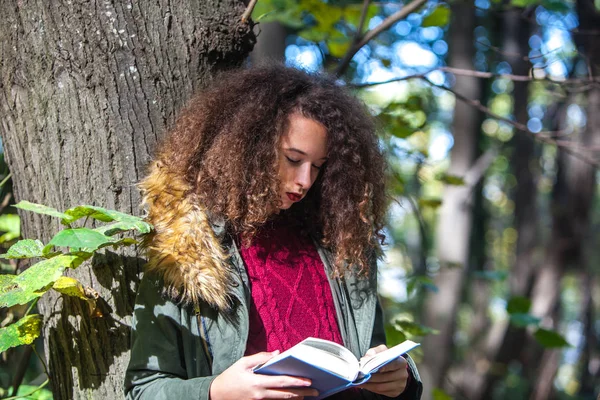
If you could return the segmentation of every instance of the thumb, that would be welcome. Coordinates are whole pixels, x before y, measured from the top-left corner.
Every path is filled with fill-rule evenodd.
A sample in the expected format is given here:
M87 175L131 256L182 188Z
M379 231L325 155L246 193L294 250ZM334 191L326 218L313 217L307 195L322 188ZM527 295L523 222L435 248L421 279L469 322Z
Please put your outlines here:
M242 358L241 361L243 361L243 365L247 367L252 368L258 365L266 362L281 352L277 350L272 352L263 352L257 353L253 355Z

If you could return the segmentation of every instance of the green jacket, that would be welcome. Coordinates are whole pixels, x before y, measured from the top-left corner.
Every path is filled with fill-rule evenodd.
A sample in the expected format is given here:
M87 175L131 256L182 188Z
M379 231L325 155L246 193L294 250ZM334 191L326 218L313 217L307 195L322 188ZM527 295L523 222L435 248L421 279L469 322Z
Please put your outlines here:
M223 222L209 220L205 212L187 196L185 184L161 165L157 163L142 186L149 209L148 219L154 224L155 232L147 243L150 250L148 268L140 285L133 315L131 357L125 380L125 391L127 399L208 399L211 381L244 355L249 328L248 310L251 297L247 273L235 243L227 233ZM383 316L376 295L376 262L367 280L348 273L344 278L329 278L337 314L337 320L345 346L359 359L369 348L384 343ZM422 387L414 362L408 357L412 378L406 390L398 399L420 399ZM316 245L329 277L332 271L329 252ZM385 398L363 390L365 399Z

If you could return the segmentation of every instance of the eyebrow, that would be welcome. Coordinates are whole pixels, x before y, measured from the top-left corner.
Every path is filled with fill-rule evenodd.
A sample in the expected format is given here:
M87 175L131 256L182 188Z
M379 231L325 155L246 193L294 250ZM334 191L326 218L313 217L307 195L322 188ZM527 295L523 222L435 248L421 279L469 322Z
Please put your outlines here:
M296 148L287 148L284 150L296 152L303 155L307 156L307 153L303 151ZM320 159L323 160L327 160L328 158L329 157L324 157Z

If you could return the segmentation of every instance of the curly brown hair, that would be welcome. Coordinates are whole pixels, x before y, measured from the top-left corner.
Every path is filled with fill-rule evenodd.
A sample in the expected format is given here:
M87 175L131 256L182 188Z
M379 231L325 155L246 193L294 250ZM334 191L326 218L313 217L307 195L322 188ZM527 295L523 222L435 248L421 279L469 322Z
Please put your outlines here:
M211 86L195 96L183 111L159 151L159 157L184 176L201 202L211 214L224 217L235 234L251 238L268 219L279 203L278 158L280 138L287 128L290 114L296 113L320 123L327 129L328 158L313 186L302 201L287 211L334 254L335 273L339 275L350 269L367 273L373 257L381 254L385 208L385 161L378 144L374 123L365 106L333 78L279 65L268 65L227 72L216 78Z

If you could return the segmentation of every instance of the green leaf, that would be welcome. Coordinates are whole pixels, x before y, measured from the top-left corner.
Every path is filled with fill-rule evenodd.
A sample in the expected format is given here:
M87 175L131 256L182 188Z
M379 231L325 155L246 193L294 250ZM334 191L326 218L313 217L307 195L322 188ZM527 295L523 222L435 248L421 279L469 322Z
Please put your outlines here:
M12 259L20 259L38 257L42 257L44 245L41 241L32 239L25 239L17 242L11 246L8 250L6 254L0 256L1 258Z
M432 279L426 276L416 276L408 281L407 288L407 293L412 293L418 285L422 287L435 293L439 290Z
M92 229L86 228L75 228L73 229L66 229L59 232L53 237L46 247L47 248L52 246L63 247L69 247L79 249L84 249L91 251L98 249L99 247L108 243L114 243L114 239Z
M15 205L15 207L23 210L35 212L35 213L47 215L55 217L63 218L67 218L69 216L51 207L26 201L21 201Z
M96 228L94 230L103 234L107 236L112 236L116 234L131 230L135 230L142 234L150 233L153 229L152 225L140 219L139 221L122 221Z
M51 391L45 388L41 388L38 386L25 385L23 384L19 386L17 394L18 398L20 396L28 400L53 400L53 396Z
M538 1L534 3L541 3L548 11L560 13L567 13L571 12L571 8L569 4L563 0L546 0L542 1ZM595 0L596 8L598 8L598 0Z
M453 398L440 388L434 388L432 392L432 396L433 400L452 400Z
M388 324L386 323L384 328L385 330L385 335L388 345L395 345L401 343L407 339L406 335L402 332L395 328L392 324Z
M531 300L525 297L519 296L515 296L510 299L507 305L506 309L509 314L525 314L529 312L531 305Z
M438 6L433 12L424 18L421 26L424 27L438 26L441 27L445 26L449 23L451 12L449 8L444 6Z
M352 4L345 7L343 13L343 17L346 21L352 25L357 28L361 17L363 5L361 4ZM369 26L369 21L377 14L378 10L377 6L371 3L368 7L364 25L361 33L365 33Z
M11 307L18 304L26 304L33 300L41 295L32 291L25 291L15 283L15 279L19 276L15 275L0 275L0 307Z
M540 323L541 319L527 313L514 313L510 315L510 323L518 327L526 327L530 325L536 325L536 326Z
M554 331L553 331L540 328L535 332L534 337L543 347L548 348L556 348L569 347L571 346L562 335Z
M448 185L459 186L464 186L465 182L463 178L459 176L447 174L442 174L438 176L438 179L442 182Z
M504 281L508 277L508 273L505 271L475 271L473 274L475 278L482 279L492 281Z
M409 337L416 336L424 336L430 334L439 334L439 331L435 329L422 325L413 322L408 320L403 319L401 320L395 320L394 327L405 334L405 335Z
M17 238L20 236L20 217L16 214L4 214L0 216L0 231L6 232L0 237L0 244Z
M340 58L344 57L348 51L352 43L352 39L338 31L334 31L327 40L326 43L328 47L329 52L333 57Z
M49 288L63 273L66 268L76 268L83 260L75 255L66 255L61 255L36 263L19 275L12 276L12 279L7 279L5 275L2 275L3 279L0 282L0 307L10 307L19 304L26 304L30 301L44 294Z
M76 297L81 299L87 302L91 311L96 308L96 301L100 295L96 291L89 287L83 287L85 286L75 279L70 277L62 276L53 284L53 289L61 293L72 297Z
M600 13L600 0L595 0L594 3L597 11L598 10Z
M126 237L119 240L104 244L99 247L99 249L102 248L112 246L113 248L114 249L118 249L120 247L135 245L139 244L139 242L132 238Z
M441 199L429 198L431 199L419 198L418 203L421 208L425 208L427 207L435 209L441 206L442 205L442 201Z
M328 33L316 29L310 28L308 29L304 29L298 32L298 36L299 36L309 41L315 42L319 42L323 41L328 37Z
M111 222L115 221L120 224L111 225L111 229L118 229L118 231L136 230L143 234L148 233L152 230L152 226L139 217L134 216L117 211L94 206L84 205L82 206L78 206L65 211L67 217L62 220L63 224L70 224L79 219L85 217L89 217L104 222Z
M16 276L17 275L9 274L0 274L0 290L4 287L9 285L13 280Z
M42 322L42 316L35 314L27 316L4 328L0 329L0 353L5 351L10 348L31 343L40 335Z

